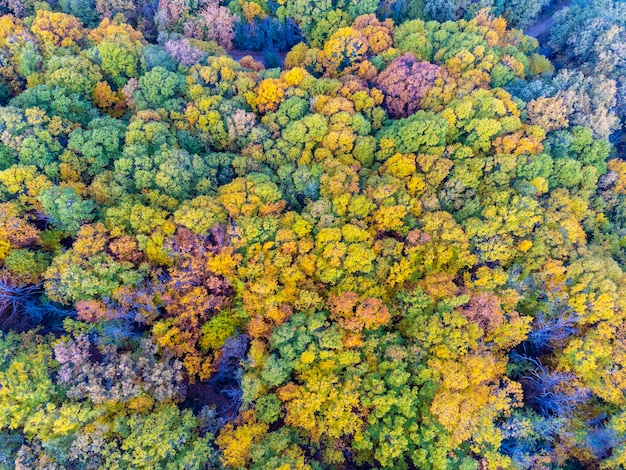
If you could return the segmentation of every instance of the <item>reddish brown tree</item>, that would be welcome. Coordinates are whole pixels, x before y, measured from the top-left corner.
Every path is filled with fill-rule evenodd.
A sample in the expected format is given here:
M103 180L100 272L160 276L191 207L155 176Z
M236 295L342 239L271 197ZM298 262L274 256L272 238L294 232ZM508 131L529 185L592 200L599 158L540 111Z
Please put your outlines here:
M463 313L468 320L479 325L485 331L490 331L501 326L505 320L504 313L500 304L500 300L495 294L484 292L472 297L468 305L464 308Z
M384 102L389 115L393 118L401 118L410 116L420 109L420 101L434 85L435 80L441 76L442 72L440 67L425 61L418 61L413 54L409 52L393 60L389 66L377 77L377 85L383 92L385 96Z

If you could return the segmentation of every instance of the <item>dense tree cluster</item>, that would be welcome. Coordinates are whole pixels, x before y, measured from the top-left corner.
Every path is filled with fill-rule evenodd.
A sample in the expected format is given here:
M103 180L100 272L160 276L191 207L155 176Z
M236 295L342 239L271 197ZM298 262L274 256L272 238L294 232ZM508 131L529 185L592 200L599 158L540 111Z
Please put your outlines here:
M62 0L49 4L27 0L0 0L0 201L0 468L151 469L253 468L258 469L383 468L453 469L620 468L626 467L626 165L614 149L624 108L623 15L607 13L604 1L583 12L575 5L559 14L549 43L560 69L538 52L538 41L509 26L523 26L543 8L541 2L482 2L503 17L475 7L477 2L424 1L190 1ZM225 52L233 47L287 52L282 66L247 56L237 61ZM594 37L573 38L583 22Z
M626 134L621 130L626 122L626 3L619 1L605 1L597 0L589 4L575 3L570 7L558 12L554 28L550 32L549 48L554 60L564 69L579 73L574 80L568 77L568 81L577 85L571 89L578 94L573 103L582 110L586 106L591 106L594 116L591 121L599 120L603 126L609 125L614 132L612 139L622 150L626 144ZM584 104L582 92L587 93L590 104ZM587 82L582 88L577 82ZM579 41L572 41L572 37L578 37Z

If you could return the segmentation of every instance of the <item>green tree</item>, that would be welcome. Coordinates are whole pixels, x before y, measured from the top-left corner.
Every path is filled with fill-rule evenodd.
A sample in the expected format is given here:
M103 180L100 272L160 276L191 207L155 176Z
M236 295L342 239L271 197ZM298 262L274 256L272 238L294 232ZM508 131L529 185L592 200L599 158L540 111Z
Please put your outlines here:
M65 187L53 186L43 190L40 194L38 199L42 206L44 213L55 227L74 234L78 231L82 223L92 220L94 216L94 203L90 200L83 200L72 187Z

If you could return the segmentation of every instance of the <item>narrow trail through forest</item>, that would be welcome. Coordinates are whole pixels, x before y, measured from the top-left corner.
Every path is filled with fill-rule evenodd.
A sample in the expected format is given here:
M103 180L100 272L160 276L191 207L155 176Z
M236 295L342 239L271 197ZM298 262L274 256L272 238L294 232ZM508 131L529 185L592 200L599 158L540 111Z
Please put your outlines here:
M524 31L526 35L534 37L543 45L548 39L550 30L555 21L554 16L557 12L571 5L571 0L560 0L543 12L538 19L538 21L531 25Z
M241 50L237 49L232 49L227 51L232 58L237 61L241 60L244 56L251 56L256 62L264 63L265 52L261 51ZM281 65L283 64L287 53L279 52L281 53L276 53L280 60Z
M256 61L263 62L264 53L259 51L253 51L233 49L227 51L228 53L234 60L238 61L242 58L246 56L251 56Z

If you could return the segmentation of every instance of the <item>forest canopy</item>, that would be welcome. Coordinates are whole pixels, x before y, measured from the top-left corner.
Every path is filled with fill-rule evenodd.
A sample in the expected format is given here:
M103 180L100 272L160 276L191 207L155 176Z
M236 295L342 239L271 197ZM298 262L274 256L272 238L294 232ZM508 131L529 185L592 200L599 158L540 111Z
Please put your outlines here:
M626 469L626 136L626 2L606 0L559 2L536 0L467 2L458 0L139 0L0 0L0 469L434 469ZM520 28L547 27L541 43Z

